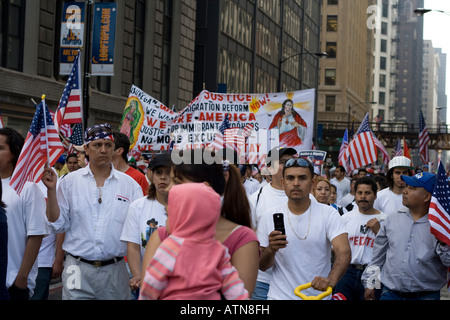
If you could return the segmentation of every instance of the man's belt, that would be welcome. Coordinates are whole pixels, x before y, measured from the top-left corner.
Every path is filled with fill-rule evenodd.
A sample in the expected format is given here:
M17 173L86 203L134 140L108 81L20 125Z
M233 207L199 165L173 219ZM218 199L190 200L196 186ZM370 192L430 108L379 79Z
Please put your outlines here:
M107 266L108 265L113 264L122 260L124 258L122 257L117 257L109 260L101 261L93 261L82 258L78 256L75 256L69 253L67 254L71 255L74 258L83 262L86 263L90 264L98 268L99 267Z

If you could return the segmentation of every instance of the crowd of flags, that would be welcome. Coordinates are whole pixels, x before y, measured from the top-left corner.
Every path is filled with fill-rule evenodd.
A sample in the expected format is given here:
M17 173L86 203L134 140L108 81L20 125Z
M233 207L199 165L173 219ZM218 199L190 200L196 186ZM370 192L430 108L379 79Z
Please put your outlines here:
M369 113L367 113L362 122L358 130L350 142L348 130L345 131L342 141L338 158L338 162L347 170L351 171L374 163L378 157L378 152L381 152L384 164L388 164L390 160L390 156L382 143L377 138L370 128L369 117ZM422 112L420 110L419 129L419 152L421 160L424 164L428 164L430 160L429 156L428 145L430 140ZM407 158L411 158L410 150L405 140L406 139L398 139L394 151L394 156L406 156Z

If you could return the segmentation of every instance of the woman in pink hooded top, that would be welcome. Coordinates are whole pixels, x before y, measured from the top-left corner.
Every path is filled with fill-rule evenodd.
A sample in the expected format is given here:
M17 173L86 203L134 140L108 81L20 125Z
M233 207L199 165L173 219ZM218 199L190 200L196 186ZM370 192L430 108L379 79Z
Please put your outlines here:
M168 218L166 223L170 236L162 242L148 266L145 275L140 294L140 300L154 299L167 300L221 300L221 294L228 300L243 300L248 299L248 293L236 270L230 263L230 257L226 248L215 238L216 224L219 218L221 206L221 198L214 190L203 183L187 183L171 187L168 198Z

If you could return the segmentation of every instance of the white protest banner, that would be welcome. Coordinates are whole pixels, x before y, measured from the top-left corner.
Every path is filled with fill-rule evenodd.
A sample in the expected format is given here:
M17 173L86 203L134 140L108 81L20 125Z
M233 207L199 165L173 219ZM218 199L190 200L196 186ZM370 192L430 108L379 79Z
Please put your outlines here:
M122 119L120 130L129 136L134 149L143 152L169 150L169 142L173 141L173 150L207 148L216 138L227 116L227 128L238 128L238 135L246 135L245 151L247 155L247 159L251 157L252 161L256 161L256 154L261 152L265 154L272 148L277 146L294 148L298 151L311 149L312 145L314 117L314 103L315 93L313 89L285 93L239 94L214 93L207 91L203 91L186 107L178 113L172 111L161 103L133 85ZM243 133L250 125L252 132Z
M173 124L172 132L182 133L187 131L191 133L191 137L183 144L178 147L183 148L197 148L205 147L214 140L213 136L217 131L228 113L230 128L243 128L248 124L254 124L253 130L257 132L261 130L270 131L274 129L278 130L281 147L292 147L298 150L310 150L312 146L314 115L314 100L315 96L314 89L290 93L260 94L223 94L204 91L182 111Z
M170 128L176 113L154 98L147 94L139 88L133 85L128 98L119 128L119 131L127 135L130 139L131 146L130 150L134 151L134 154L144 153L148 153L152 151L159 151L168 150L170 139Z

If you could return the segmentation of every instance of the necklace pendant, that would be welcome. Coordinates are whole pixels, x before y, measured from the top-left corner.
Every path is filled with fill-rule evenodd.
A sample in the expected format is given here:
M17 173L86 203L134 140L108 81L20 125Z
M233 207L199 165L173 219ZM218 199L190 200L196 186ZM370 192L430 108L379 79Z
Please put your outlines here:
M100 197L98 200L99 205L100 204L102 203L102 199Z

